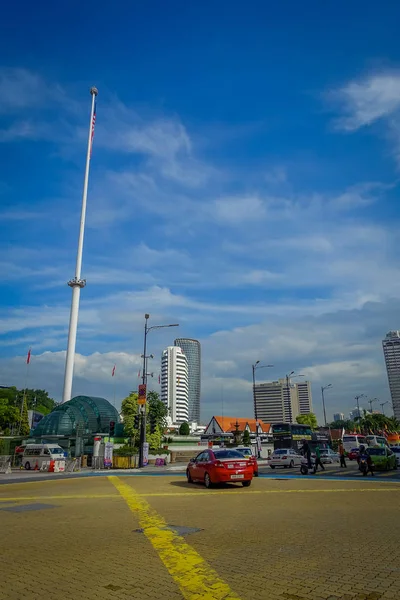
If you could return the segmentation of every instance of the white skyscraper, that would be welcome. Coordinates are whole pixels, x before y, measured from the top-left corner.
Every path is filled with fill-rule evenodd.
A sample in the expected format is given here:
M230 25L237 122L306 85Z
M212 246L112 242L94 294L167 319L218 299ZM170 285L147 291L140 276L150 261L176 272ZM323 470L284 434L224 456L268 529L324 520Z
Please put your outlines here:
M312 405L311 386L309 381L298 383L287 382L285 378L276 381L264 383L260 383L255 386L256 417L267 423L296 422L296 416L303 414L307 414L312 411Z
M187 359L181 348L176 346L170 346L165 349L162 354L161 365L161 399L168 408L168 415L174 423L188 422L189 414L188 408L189 400L188 369L188 364Z
M400 330L388 332L382 343L388 378L394 414L397 419L400 419Z

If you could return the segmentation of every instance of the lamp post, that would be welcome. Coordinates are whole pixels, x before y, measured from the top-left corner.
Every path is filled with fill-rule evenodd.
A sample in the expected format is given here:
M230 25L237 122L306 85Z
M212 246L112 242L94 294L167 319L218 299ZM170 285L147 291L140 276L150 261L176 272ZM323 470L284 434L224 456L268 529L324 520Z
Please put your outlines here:
M151 330L172 327L176 327L180 324L157 325L148 327L148 320L150 317L150 315L146 313L145 315L144 338L144 346L142 358L143 358L143 367L142 384L146 386L145 391L146 399L147 397L147 376L149 375L147 372L147 358L153 358L153 355L148 356L146 355L147 347L147 335ZM146 441L146 409L144 404L144 407L141 412L140 427L139 454L139 468L143 468L143 458L144 444Z
M370 405L370 411L372 415L372 404L377 401L379 400L376 398L372 398L374 399L369 399L368 401Z
M252 366L253 393L253 398L254 410L256 425L256 433L257 453L260 458L260 448L258 430L258 418L256 398L256 392L255 388L256 384L255 373L256 370L262 368L271 368L274 366L269 364L267 365L259 365L260 361L261 360L257 360Z
M380 405L382 410L382 414L385 415L384 408L385 405L389 403L389 401L384 401L386 402L380 403Z
M327 426L327 422L326 411L325 402L324 391L327 389L332 387L332 384L329 384L325 386L321 386L322 403L323 405L324 421L325 427Z
M290 390L290 380L291 378L300 377L304 377L304 375L300 374L295 374L295 371L291 371L290 373L286 375L286 380L287 398L289 410L289 423L291 423L293 418L292 411L291 399Z

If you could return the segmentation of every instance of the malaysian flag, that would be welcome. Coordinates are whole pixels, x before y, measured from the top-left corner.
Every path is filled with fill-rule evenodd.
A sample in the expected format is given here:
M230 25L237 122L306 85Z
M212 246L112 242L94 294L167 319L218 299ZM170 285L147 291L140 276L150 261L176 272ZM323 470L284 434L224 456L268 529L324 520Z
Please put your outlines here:
M91 128L91 139L90 152L90 157L92 153L93 141L95 128L96 118L96 107L97 103L95 101Z
M116 365L115 364L112 370L112 377L114 377L116 369Z
M31 349L30 347L27 355L26 364L30 364L31 354Z

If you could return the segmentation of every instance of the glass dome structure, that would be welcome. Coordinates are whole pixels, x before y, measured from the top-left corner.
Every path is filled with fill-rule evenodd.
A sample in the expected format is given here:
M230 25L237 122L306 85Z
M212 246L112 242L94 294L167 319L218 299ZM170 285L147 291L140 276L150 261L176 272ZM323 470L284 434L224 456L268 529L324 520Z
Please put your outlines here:
M66 435L64 436L76 435L77 429L82 433L94 434L95 433L108 433L110 421L117 423L120 421L118 411L105 399L100 397L78 396L73 398L69 401L59 405L49 414L44 417L38 424L33 433L33 436L58 435Z

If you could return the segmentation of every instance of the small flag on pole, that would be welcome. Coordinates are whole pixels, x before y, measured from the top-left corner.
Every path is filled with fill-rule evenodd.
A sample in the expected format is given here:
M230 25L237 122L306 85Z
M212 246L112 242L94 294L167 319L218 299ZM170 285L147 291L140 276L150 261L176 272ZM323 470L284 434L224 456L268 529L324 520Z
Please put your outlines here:
M27 355L26 364L30 364L31 354L31 349L30 347Z
M139 370L138 374L138 378L140 378L141 371Z
M97 103L95 101L91 128L91 139L90 152L90 157L92 153L93 141L95 128L96 118L96 107Z
M158 377L158 383L160 384L161 383L160 374Z
M116 365L115 364L112 370L112 377L114 377L116 369Z

